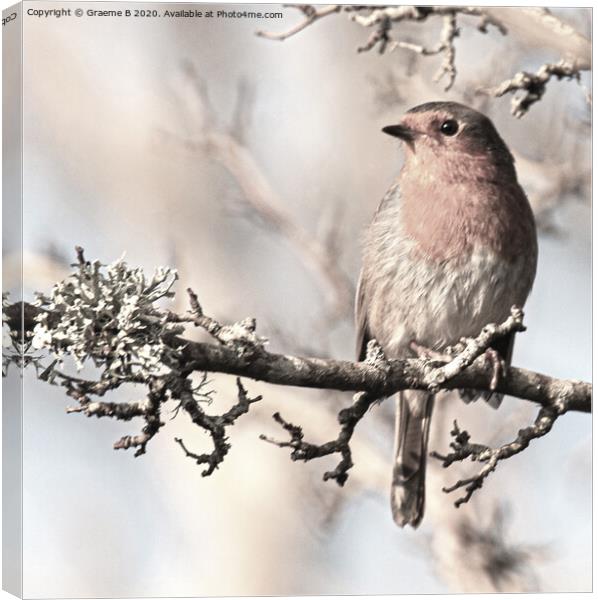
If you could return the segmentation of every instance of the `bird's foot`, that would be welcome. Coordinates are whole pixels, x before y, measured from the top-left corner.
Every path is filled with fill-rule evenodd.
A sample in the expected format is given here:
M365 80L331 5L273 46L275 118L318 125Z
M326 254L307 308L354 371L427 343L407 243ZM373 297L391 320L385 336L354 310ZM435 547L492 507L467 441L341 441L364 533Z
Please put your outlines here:
M420 358L432 359L443 362L449 362L452 358L450 355L439 352L422 345L418 343L414 340L411 340L409 346L412 351Z
M507 363L494 348L489 348L485 351L484 356L485 360L491 364L492 368L492 375L490 383L490 390L495 391L499 382L502 377L506 376L507 368Z

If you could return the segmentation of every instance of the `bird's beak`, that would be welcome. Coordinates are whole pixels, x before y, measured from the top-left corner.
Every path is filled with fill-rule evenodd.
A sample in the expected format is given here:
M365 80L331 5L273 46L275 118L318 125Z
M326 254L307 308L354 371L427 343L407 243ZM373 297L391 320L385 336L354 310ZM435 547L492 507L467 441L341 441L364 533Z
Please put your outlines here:
M416 132L408 127L404 125L396 124L398 125L390 125L383 128L382 131L387 134L401 139L407 142L412 142L415 138Z

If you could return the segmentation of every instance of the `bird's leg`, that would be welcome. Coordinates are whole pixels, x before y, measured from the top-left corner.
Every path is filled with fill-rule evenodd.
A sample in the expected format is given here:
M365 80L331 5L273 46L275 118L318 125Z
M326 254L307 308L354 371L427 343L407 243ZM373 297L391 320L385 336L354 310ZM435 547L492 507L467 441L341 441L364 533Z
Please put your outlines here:
M488 348L484 354L485 360L490 362L492 369L492 377L490 383L490 390L495 391L501 378L505 376L507 371L507 363L494 348Z

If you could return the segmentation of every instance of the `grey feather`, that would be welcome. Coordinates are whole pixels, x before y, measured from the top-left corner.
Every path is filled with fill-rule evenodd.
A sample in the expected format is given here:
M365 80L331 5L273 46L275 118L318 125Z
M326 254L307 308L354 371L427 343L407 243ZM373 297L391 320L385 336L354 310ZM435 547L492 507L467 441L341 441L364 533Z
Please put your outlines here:
M393 466L391 492L391 505L393 518L397 524L402 527L408 524L415 528L419 525L424 513L425 495L425 483L429 433L434 402L434 395L418 391L407 391L398 394L395 433L395 461Z

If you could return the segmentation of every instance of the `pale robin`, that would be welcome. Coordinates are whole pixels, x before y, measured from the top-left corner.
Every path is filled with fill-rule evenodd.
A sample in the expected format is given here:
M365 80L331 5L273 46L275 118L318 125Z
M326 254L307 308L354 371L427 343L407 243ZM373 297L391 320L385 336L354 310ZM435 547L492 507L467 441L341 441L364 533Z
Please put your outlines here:
M537 240L534 218L527 197L518 182L513 157L489 118L473 109L454 102L430 102L409 110L398 125L386 126L383 131L402 140L406 148L404 165L397 180L384 197L365 236L363 262L357 294L356 317L358 359L363 360L368 340L375 338L389 358L413 357L416 345L435 351L442 351L463 337L477 336L486 324L502 322L507 318L513 305L523 306L534 282L537 260ZM422 391L406 391L399 394L397 400L395 459L392 476L391 502L393 517L397 524L417 527L423 517L428 436L435 395ZM506 364L510 363L514 339L512 335L496 343L493 349ZM496 406L500 398L494 393L490 401Z

